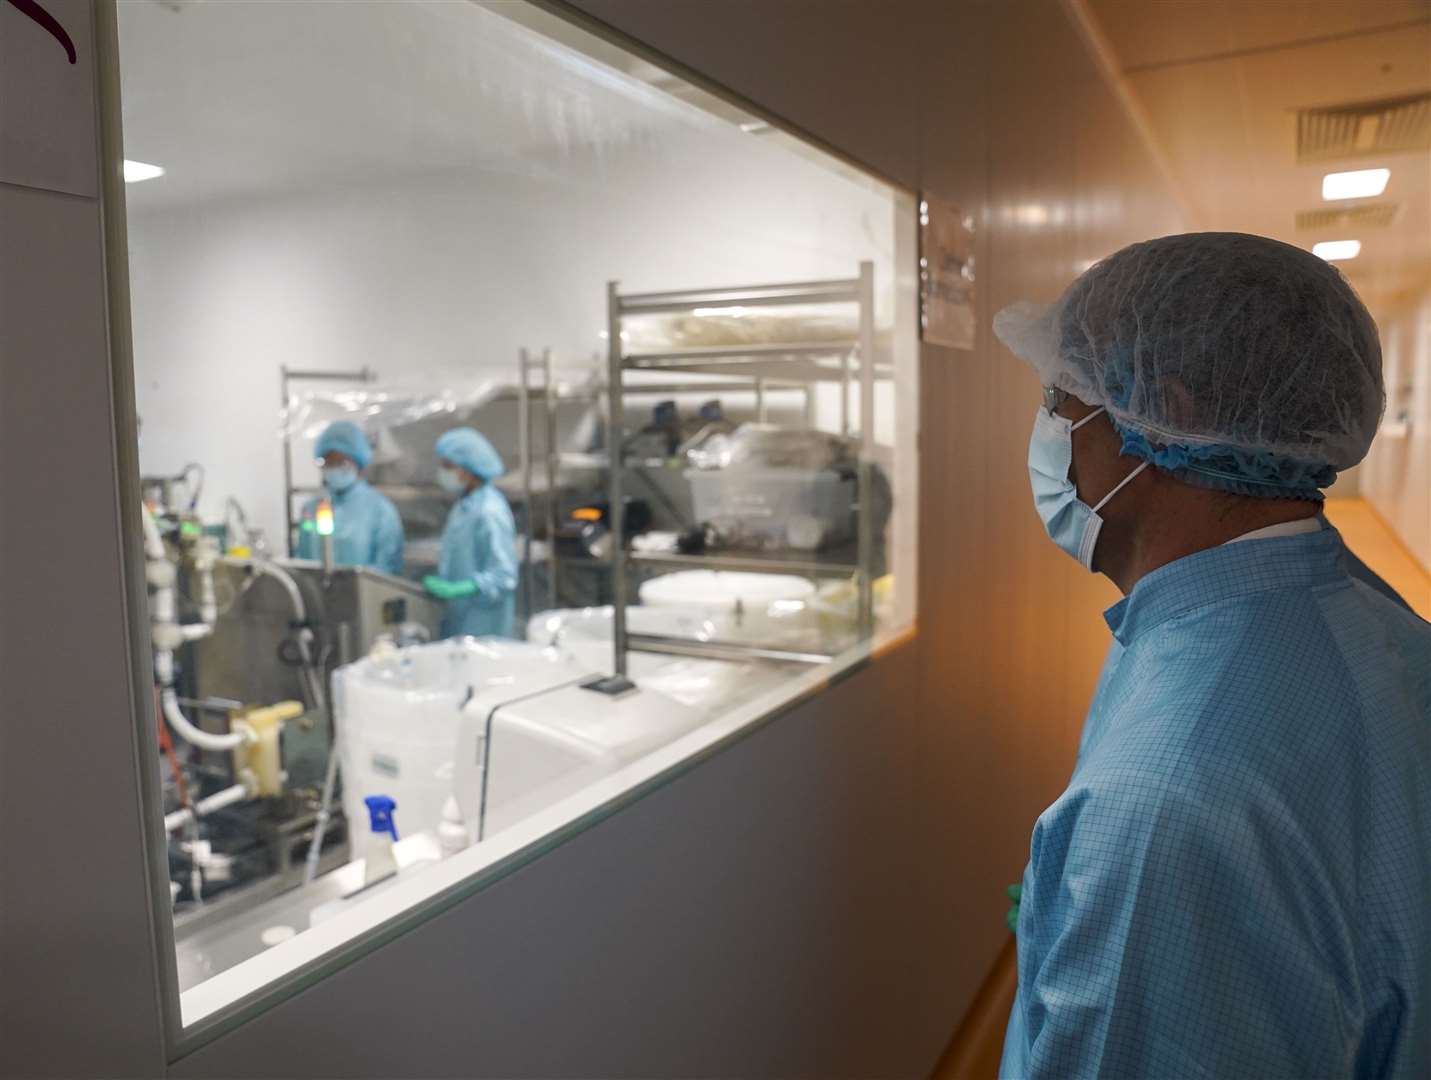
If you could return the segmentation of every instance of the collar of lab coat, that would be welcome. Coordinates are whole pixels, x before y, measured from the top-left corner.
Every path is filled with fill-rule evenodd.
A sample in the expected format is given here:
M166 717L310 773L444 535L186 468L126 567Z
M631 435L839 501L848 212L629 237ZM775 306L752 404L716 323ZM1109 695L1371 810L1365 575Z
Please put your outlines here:
M1219 546L1179 559L1144 576L1129 595L1104 613L1104 618L1117 641L1125 647L1160 624L1192 610L1233 598L1290 589L1313 587L1347 577L1340 534L1329 525L1317 532Z

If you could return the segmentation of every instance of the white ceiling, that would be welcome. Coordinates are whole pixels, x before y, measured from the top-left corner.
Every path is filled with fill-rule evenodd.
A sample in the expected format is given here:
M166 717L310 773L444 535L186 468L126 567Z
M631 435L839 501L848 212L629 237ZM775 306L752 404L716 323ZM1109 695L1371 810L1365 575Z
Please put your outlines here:
M1372 100L1431 90L1431 0L1087 0L1087 5L1114 52L1123 76L1145 113L1200 228L1260 233L1306 247L1326 239L1359 239L1364 244L1360 258L1338 264L1374 309L1397 304L1431 287L1431 155L1424 151L1301 164L1295 162L1295 109ZM1391 200L1402 204L1390 226L1297 230L1296 212L1326 207L1320 196L1321 177L1327 172L1385 166L1391 169L1390 186L1376 202Z
M246 2L242 0L120 0L119 13L125 157L164 166L165 177L128 187L129 203L136 208L375 182L399 175L494 171L559 179L571 156L600 158L678 122L690 123L697 110L588 60L468 0L406 0Z

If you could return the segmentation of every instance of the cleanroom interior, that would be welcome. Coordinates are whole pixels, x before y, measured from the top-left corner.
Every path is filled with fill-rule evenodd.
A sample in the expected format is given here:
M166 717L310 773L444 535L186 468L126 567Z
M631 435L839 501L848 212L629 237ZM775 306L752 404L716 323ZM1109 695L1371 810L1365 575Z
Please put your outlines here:
M43 1L74 35L79 64L15 8L0 3L0 81L22 89L0 96L0 233L10 239L0 332L9 504L32 509L7 518L7 723L0 795L12 822L42 817L47 827L20 829L5 886L4 1060L21 1075L682 1075L925 1075L963 1016L986 1022L995 1071L1010 1005L986 994L1015 980L1005 889L1028 860L1030 825L1066 785L1108 636L1100 616L1117 592L1052 549L1030 504L1025 452L1038 381L987 332L994 312L1019 299L1051 300L1091 261L1146 237L1200 229L1244 229L1300 243L1360 239L1360 256L1340 265L1378 317L1389 400L1382 433L1360 469L1361 517L1408 572L1399 585L1333 505L1327 511L1352 548L1412 602L1430 603L1431 306L1427 304L1427 149L1298 162L1295 132L1302 109L1427 94L1431 31L1424 0L1289 5L1297 17L1268 18L1269 3L1009 0L998 4L539 0L572 19L593 18L733 91L896 183L953 201L978 221L978 338L971 352L921 343L920 627L842 680L575 835L552 841L497 887L468 888L442 914L383 932L381 948L351 940L346 968L325 960L285 994L255 973L255 1003L193 1026L195 986L179 1001L165 869L187 875L181 852L166 868L154 743L143 562L131 558L139 520L121 158L166 160L118 141L120 97L139 93L144 73L120 55L112 24L150 7L191 15L204 0ZM1393 173L1382 196L1329 204L1320 191L1325 173L1374 167ZM168 438L149 398L141 447L145 474L170 475L198 455L156 452ZM265 455L263 491L281 518L282 454L256 439L247 452ZM269 364L247 364L272 398L261 421L277 439L280 388ZM1418 276L1390 293L1375 287L1396 248ZM131 216L179 172L129 185ZM290 49L311 59L342 51L311 34ZM276 962L341 916L259 956ZM478 877L455 856L424 872ZM263 81L282 42L249 62ZM228 125L224 142L256 139L252 124ZM630 288L704 286L693 277Z
M179 981L187 1020L221 1007L238 989L190 993L221 972L246 992L265 977L249 960L291 956L290 941L431 865L538 815L716 720L754 716L830 677L850 651L913 621L917 401L912 283L914 199L641 61L564 29L560 42L510 17L514 6L447 3L120 4L129 273L140 450ZM521 578L510 639L440 641L441 606L417 584L434 567L446 502L433 481L432 437L465 423L484 430L507 464L496 485L515 515ZM368 477L399 506L406 534L403 575L290 559L300 530L323 528L314 439L334 419L358 422L374 447ZM613 628L612 535L639 552L623 575L629 625ZM612 405L611 326L628 352L668 358L668 366L622 372ZM606 434L613 408L624 437L620 488L612 488ZM636 688L612 697L580 684L618 669ZM397 802L380 813L367 795Z

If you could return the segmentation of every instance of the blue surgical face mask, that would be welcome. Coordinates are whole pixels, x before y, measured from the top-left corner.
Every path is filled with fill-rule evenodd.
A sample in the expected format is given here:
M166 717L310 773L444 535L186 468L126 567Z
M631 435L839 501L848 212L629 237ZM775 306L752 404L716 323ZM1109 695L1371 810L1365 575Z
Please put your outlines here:
M1073 455L1072 432L1106 411L1101 407L1075 423L1041 406L1037 413L1030 442L1028 465L1036 510L1053 542L1088 570L1092 572L1092 559L1103 521L1098 512L1128 483L1148 466L1148 461L1141 462L1095 506L1090 507L1078 498L1076 487L1069 476Z
M335 465L323 467L323 484L333 494L342 494L351 488L358 480L358 470L352 465Z
M440 487L449 494L458 495L465 494L467 485L465 478L451 468L440 466L437 472L437 481Z

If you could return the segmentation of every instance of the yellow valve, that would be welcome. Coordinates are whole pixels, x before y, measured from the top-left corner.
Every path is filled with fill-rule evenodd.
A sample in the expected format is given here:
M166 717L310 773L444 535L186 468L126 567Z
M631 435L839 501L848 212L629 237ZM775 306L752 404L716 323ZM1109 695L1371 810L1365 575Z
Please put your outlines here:
M254 788L252 794L256 797L273 797L281 794L286 775L281 768L280 736L285 723L303 714L304 706L296 701L284 701L270 706L248 709L231 715L232 730L246 732L252 737L233 750L235 774L249 783L244 771L249 772Z

